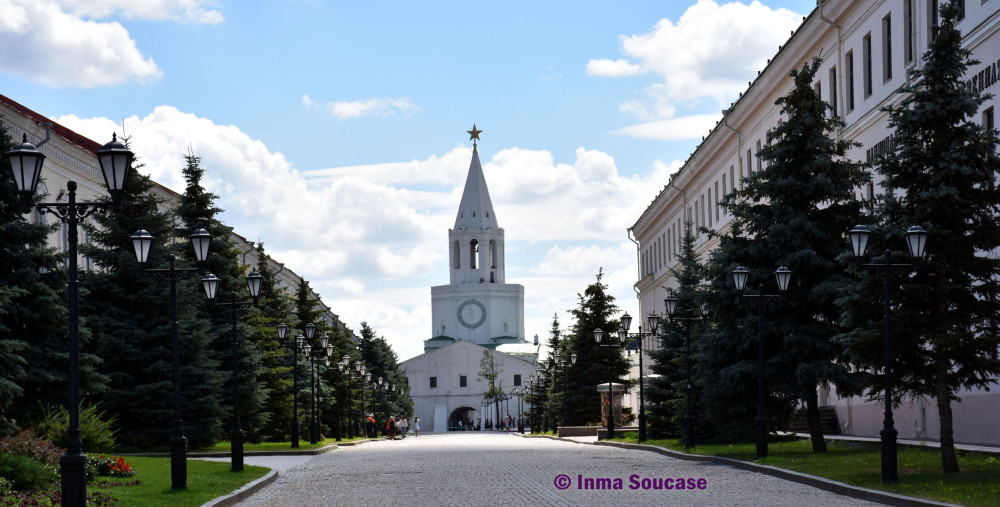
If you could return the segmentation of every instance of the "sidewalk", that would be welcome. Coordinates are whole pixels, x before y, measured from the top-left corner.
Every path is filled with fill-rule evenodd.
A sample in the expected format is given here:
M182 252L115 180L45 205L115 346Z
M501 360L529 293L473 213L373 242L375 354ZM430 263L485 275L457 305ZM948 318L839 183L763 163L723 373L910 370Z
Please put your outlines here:
M955 448L960 450L1000 455L1000 446L975 445L967 444L955 444ZM880 438L876 437L868 437L848 435L824 435L824 439L831 440L876 443L880 443ZM923 446L935 448L940 448L940 442L931 440L897 439L897 445ZM790 433L796 436L809 439L810 437L809 433Z

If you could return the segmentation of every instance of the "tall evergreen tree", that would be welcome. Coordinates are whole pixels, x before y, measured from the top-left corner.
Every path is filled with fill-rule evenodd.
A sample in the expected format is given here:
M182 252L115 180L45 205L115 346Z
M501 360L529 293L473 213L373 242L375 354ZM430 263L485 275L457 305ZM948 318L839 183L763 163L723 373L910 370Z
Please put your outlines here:
M599 270L595 283L588 286L582 294L578 294L579 306L571 311L575 320L566 352L578 354L577 364L568 370L569 386L567 396L570 401L567 407L567 425L580 425L601 421L601 399L596 385L609 383L609 366L612 382L629 384L625 379L630 365L624 356L622 347L601 347L594 340L594 330L599 328L604 331L603 345L618 344L617 333L621 323L613 317L620 311L614 302L614 297L607 293L607 286L602 282L603 272Z
M98 354L106 361L101 370L111 378L110 389L102 399L102 407L117 418L120 440L125 445L145 448L166 445L171 435L173 415L173 349L170 283L152 274L143 273L136 262L129 236L139 229L144 229L154 236L148 267L161 268L168 266L168 255L176 255L178 268L188 266L186 250L191 248L188 242L175 243L171 218L158 210L160 202L150 191L154 182L138 172L142 165L136 165L132 176L126 184L123 209L95 219L97 226L87 227L93 243L80 248L100 269L86 274L81 283L90 293L81 300L81 307L95 336ZM223 375L209 348L213 338L209 323L197 314L206 303L197 275L179 280L177 294L181 365L181 408L185 431L191 447L207 446L217 441L222 432L220 398Z
M232 308L224 305L231 302L231 295L235 293L237 302L248 299L245 281L246 269L240 262L240 252L232 240L232 228L225 225L216 217L223 211L214 204L219 196L205 190L201 183L206 171L200 166L200 158L190 153L184 156L186 164L182 172L186 182L185 191L173 212L180 219L174 231L178 242L185 245L195 229L204 228L212 235L211 250L205 269L220 279L217 301L221 306L202 306L198 316L213 323L212 355L221 363L223 371L233 372L233 353ZM265 407L269 389L258 380L263 373L261 349L257 339L264 335L247 325L257 311L254 307L237 309L237 334L235 338L239 344L240 365L239 372L241 423L248 441L260 441L262 429L273 415ZM227 374L222 394L225 427L232 427L233 395L232 376ZM183 250L188 261L195 261L193 249L189 248Z
M877 161L877 171L885 179L875 234L870 249L895 248L903 244L902 234L909 226L920 225L929 232L927 257L913 274L892 279L899 286L892 288L892 335L894 397L897 404L902 397L929 395L937 401L943 471L959 472L954 446L952 403L960 400L956 393L963 388L988 387L1000 374L997 352L1000 341L997 325L1000 260L985 254L1000 248L1000 196L993 187L1000 164L997 154L997 134L972 122L989 96L963 82L968 68L975 65L955 24L960 11L954 1L940 6L941 23L919 66L899 92L904 95L898 105L886 108L894 135L890 150ZM882 348L881 315L867 314L858 307L873 299L881 301L880 280L868 276L866 291L847 303L846 317L859 328L851 334L849 343L852 360L863 368L880 369L885 360ZM882 389L882 375L868 377L869 394L875 395ZM877 324L865 322L866 316Z
M295 337L286 336L286 344L279 341L276 329L277 325L283 322L292 329L297 328L297 322L290 322L289 318L294 318L293 304L289 295L278 287L262 242L258 242L256 246L258 261L256 269L262 276L261 290L258 306L258 311L249 317L247 341L256 344L260 352L261 372L259 379L262 389L266 389L262 411L270 415L260 428L251 428L247 436L250 441L256 439L255 430L262 440L285 441L290 440L292 411L291 344Z
M398 418L412 416L413 408L405 375L399 369L399 364L397 356L383 336L376 336L375 331L366 322L362 322L358 346L363 363L372 374L372 378L382 377L384 385L391 385L391 388L382 393L380 401L382 410L384 414L383 421L390 416Z
M569 399L569 369L571 365L570 354L567 341L562 338L562 332L558 318L558 314L554 314L548 343L548 347L551 352L550 358L545 361L545 370L552 375L546 395L546 410L548 426L554 433L562 422L562 414L565 407L564 392L566 393L565 399ZM565 373L563 368L559 363L565 363Z
M766 386L793 401L805 400L814 452L826 452L819 417L817 388L822 383L836 384L841 393L852 393L854 383L843 362L837 361L843 348L835 338L841 331L837 324L839 312L836 302L854 283L837 259L848 250L843 235L859 217L860 204L853 196L854 189L864 184L869 178L863 166L843 159L853 142L832 137L844 125L840 119L829 114L829 107L811 85L822 60L815 58L790 74L795 86L789 93L775 101L786 119L767 135L767 144L759 153L766 167L744 178L744 188L723 200L750 241L725 243L728 247L742 246L742 251L728 252L750 269L754 283L769 282L761 286L766 291L775 291L772 270L784 265L795 273L788 297L775 304L781 309L766 317L769 328L765 335L767 354ZM758 317L747 315L744 324ZM756 341L757 337L751 332L747 339Z
M57 220L45 220L46 214L36 223L29 222L21 212L20 202L8 160L0 161L0 286L5 295L0 301L0 349L3 349L0 371L0 426L11 427L10 420L22 425L36 423L46 408L67 405L69 378L69 357L66 255L47 245L49 236L61 228ZM106 390L107 378L96 371L101 359L93 353L91 336L87 328L86 312L81 312L79 357L81 394L92 399ZM11 150L15 142L0 123L0 154ZM81 298L85 297L86 286L82 286Z
M692 351L696 351L702 329L692 321L680 321L669 323L665 317L659 324L659 347L647 352L652 362L650 369L654 376L647 380L646 397L649 401L647 423L651 438L682 435L687 397L686 385L687 373L685 368L688 352L686 345L686 326L692 326ZM685 224L678 261L680 266L670 271L679 284L673 295L678 299L674 316L683 319L693 319L700 315L700 306L704 299L699 290L704 271L695 252L695 239L692 222L688 220ZM695 394L694 399L701 398ZM693 363L698 362L692 357ZM692 364L692 370L697 366Z

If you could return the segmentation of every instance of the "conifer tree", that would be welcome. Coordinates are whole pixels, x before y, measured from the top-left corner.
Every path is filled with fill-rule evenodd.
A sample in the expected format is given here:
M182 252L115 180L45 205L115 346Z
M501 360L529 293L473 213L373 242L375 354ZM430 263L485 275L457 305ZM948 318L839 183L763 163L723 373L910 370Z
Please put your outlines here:
M413 412L413 408L405 375L399 369L398 358L385 338L377 335L367 322L362 322L358 346L362 361L372 374L372 378L382 377L384 384L393 387L381 393L380 406L384 413L383 420L387 420L389 415L397 418L410 416Z
M240 263L240 252L232 240L233 229L225 225L216 217L223 211L214 204L219 196L205 190L201 183L206 171L200 165L201 159L190 152L184 156L186 164L182 172L186 182L185 191L173 212L179 219L175 232L178 243L185 244L196 229L203 228L212 236L210 253L204 269L220 278L216 301L222 306L201 306L197 317L212 321L214 337L211 346L213 356L221 363L223 371L233 371L232 330L232 309L227 305L235 292L237 302L249 300L245 282L246 270ZM261 428L268 424L272 414L264 409L269 390L258 378L262 375L261 350L257 339L263 334L248 326L256 311L254 307L244 307L237 310L237 337L240 357L239 380L240 391L241 425L246 434L246 439L251 442L259 441ZM222 394L225 428L232 426L233 388L231 375L227 375ZM188 261L195 262L193 249L189 248L183 250Z
M286 343L281 343L278 338L276 328L279 323L284 323L292 329L297 328L297 322L289 321L294 316L292 300L289 295L277 286L276 275L271 268L262 242L258 242L255 248L257 253L258 263L255 270L262 275L261 290L258 305L258 310L249 317L247 341L255 344L260 352L261 372L259 379L262 390L266 390L267 395L263 397L264 405L261 410L269 415L268 419L262 422L260 428L252 428L247 435L248 440L252 441L256 438L255 431L262 440L283 441L290 440L292 411L291 344L295 340L286 335Z
M1000 260L985 254L1000 248L1000 194L994 188L1000 165L997 155L997 133L972 122L989 96L963 82L968 68L975 65L955 24L960 10L953 1L940 6L941 23L919 66L899 91L903 96L898 105L886 108L894 135L890 150L877 161L877 171L884 179L884 190L869 252L904 245L902 234L909 226L921 225L929 234L925 259L912 274L894 276L891 346L894 358L892 371L895 403L906 397L928 395L937 400L943 471L959 472L954 446L952 403L959 401L958 391L964 388L988 388L1000 373L997 351L1000 341L997 324ZM845 317L859 328L850 334L849 345L852 361L862 368L881 369L884 362L881 316L882 280L869 275L865 291L846 303ZM868 376L868 393L874 396L883 390L883 374ZM902 253L897 260L909 258Z
M20 202L8 160L0 161L0 289L5 295L0 301L0 358L0 400L0 426L12 427L2 421L17 421L21 426L35 423L47 408L67 405L69 386L69 339L65 255L48 245L48 236L61 228L58 220L44 219L32 224L21 211ZM87 327L86 312L81 312L80 327L80 378L82 395L96 397L105 390L108 378L96 372L100 359L93 352L93 343ZM0 123L0 155L14 148L14 141ZM86 286L82 285L81 295L85 295Z
M686 338L686 326L692 326L692 351L696 351L702 328L693 322L678 321L673 323L664 318L659 323L659 347L647 352L652 361L650 369L654 375L646 381L646 397L648 401L647 418L648 430L652 438L682 435L686 405L686 392L687 372L685 366L687 357ZM703 270L694 249L693 223L688 219L685 224L678 267L670 270L679 284L673 294L678 300L674 316L683 319L693 319L701 314L700 307L704 298L698 290L703 276ZM692 353L692 369L696 368L697 361ZM692 398L700 399L696 392Z
M791 73L795 88L775 101L786 119L767 135L767 145L759 152L765 167L745 178L743 188L723 199L738 224L730 234L745 234L748 240L723 242L721 246L732 250L719 253L717 259L739 262L751 271L749 286L757 286L766 293L776 293L773 271L782 265L795 272L787 296L770 305L770 313L765 316L765 388L793 402L805 401L814 452L826 452L818 410L818 385L827 383L836 385L841 393L853 392L855 383L841 359L842 347L836 338L840 333L836 301L855 285L837 259L849 250L843 237L860 215L860 204L854 197L854 189L864 184L869 177L863 166L844 159L848 149L856 143L834 137L844 122L829 113L829 107L811 86L821 60L816 58ZM745 303L735 315L747 329L757 329L757 316ZM757 333L744 333L743 349L756 344ZM730 273L716 273L731 284ZM727 314L713 311L713 315L729 318ZM742 360L732 366L748 367Z
M563 396L565 386L568 399L568 372L570 361L567 345L561 337L562 332L559 327L560 325L557 314L554 314L548 344L551 354L544 364L545 369L551 376L547 386L545 411L547 425L554 433L560 424L564 401ZM565 376L562 368L558 363L565 362L567 366Z
M567 425L580 425L601 421L601 399L596 385L609 383L609 360L611 380L616 383L629 383L625 379L629 370L629 364L624 356L622 347L601 347L595 341L594 330L599 328L605 333L601 344L618 343L617 332L621 324L615 317L619 310L614 301L614 297L607 293L607 286L602 282L603 272L599 270L595 283L588 286L582 294L578 294L579 306L571 311L575 320L566 352L577 354L577 364L568 370L569 385L567 397L574 401L567 406Z
M95 336L98 354L105 360L101 370L111 378L110 389L102 398L102 408L117 416L120 441L123 445L146 448L166 445L172 432L173 410L173 343L171 327L170 283L152 274L143 273L135 259L130 237L136 230L145 229L154 237L148 263L150 268L165 268L172 253L178 258L177 267L191 266L187 259L190 242L175 243L172 219L158 210L160 202L151 192L154 182L138 171L143 167L134 161L133 176L126 182L123 209L95 218L96 225L87 229L93 243L80 248L100 269L84 275L80 284L88 289L87 298L81 298L81 307ZM217 441L222 432L220 399L223 375L209 347L213 338L208 321L199 317L199 309L207 305L198 276L188 276L178 282L177 293L181 367L181 412L189 447L207 446Z

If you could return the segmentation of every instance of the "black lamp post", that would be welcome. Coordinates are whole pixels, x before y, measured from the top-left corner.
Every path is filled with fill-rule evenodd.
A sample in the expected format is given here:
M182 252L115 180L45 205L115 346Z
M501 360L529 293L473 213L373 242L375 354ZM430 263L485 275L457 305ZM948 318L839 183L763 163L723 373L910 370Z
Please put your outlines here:
M175 255L168 256L169 267L154 269L145 268L153 238L146 230L139 230L131 236L137 260L146 273L154 273L170 281L171 313L172 317L174 412L173 434L170 441L171 453L171 489L185 489L187 485L186 464L186 450L187 440L184 433L181 415L180 374L180 355L178 311L177 306L177 282L182 276L200 270L196 268L177 268ZM205 229L199 229L189 236L195 252L196 259L200 265L206 261L212 237ZM202 280L208 296L208 284L213 279L217 282L217 278L209 272Z
M707 305L701 305L701 317L676 317L675 315L678 299L673 295L669 295L664 301L667 314L670 321L680 321L684 323L686 338L685 366L687 379L686 388L685 433L684 444L686 449L690 449L694 446L693 439L692 389L692 384L691 363L690 359L691 353L691 327L690 325L692 321L706 321L708 312Z
M82 442L79 424L79 347L78 274L78 223L95 212L106 212L110 206L104 202L76 202L77 182L67 181L68 199L67 203L40 203L34 204L39 213L51 213L68 226L68 279L67 283L69 319L69 416L67 450L60 461L62 502L66 505L84 505L86 501L86 477L87 459L82 450ZM9 161L21 200L21 211L25 214L30 212L45 156L33 145L27 142L27 137L24 133L21 143L2 156ZM114 208L120 208L124 184L130 174L133 153L117 142L113 133L113 139L96 153Z
M774 272L779 290L779 295L768 295L763 293L762 286L758 286L758 294L742 294L750 272L744 266L739 266L733 271L733 275L736 288L744 298L752 298L757 304L759 313L758 320L758 408L756 420L756 459L768 457L767 426L767 421L765 403L765 364L763 323L764 319L764 307L768 302L782 297L786 294L792 271L785 267L780 267Z
M869 229L862 225L856 225L849 233L855 257L859 266L878 273L883 277L884 299L884 337L885 407L883 428L880 432L881 442L881 470L883 483L898 483L896 438L899 432L894 428L892 405L892 364L893 360L891 348L891 292L890 279L893 274L901 271L910 272L917 266L924 253L928 232L920 226L911 226L905 234L907 245L914 263L891 263L891 249L885 249L883 262L862 264L861 259L866 253L868 240L871 233Z
M239 367L240 358L239 353L238 326L237 316L240 308L252 305L256 306L260 293L261 283L264 277L254 270L245 278L248 290L252 298L252 302L237 302L235 290L230 292L230 303L215 304L215 297L219 282L218 278L210 274L203 278L202 281L206 295L215 308L227 309L231 315L232 331L233 363L233 380L234 414L230 436L231 440L231 470L234 472L243 470L243 433L240 422Z
M348 388L348 407L347 411L349 420L354 420L352 393L352 373L350 369L349 355L344 355L342 358L342 362L338 364L338 367L343 374L344 372ZM348 434L349 438L353 438L355 434L354 431L354 423L349 421L348 428Z
M554 356L554 364L560 368L560 377L562 381L562 391L563 396L560 405L560 410L561 414L560 419L560 426L566 426L566 411L567 383L566 368L569 365L575 365L577 357L576 353L570 354L571 362L567 364L566 360L558 352Z
M298 344L301 340L302 336L296 336L292 343L293 355L293 416L292 427L292 437L291 448L299 448L299 425L297 409L297 358ZM283 342L287 333L287 325L283 322L276 325L277 329L279 341Z
M314 430L315 420L315 378L313 374L312 345L308 341L303 343L302 347L303 355L309 366L309 371L310 375L309 382L310 389L309 410L309 436L311 445L317 443Z
M648 328L649 332L643 333L640 325L637 333L628 334L632 318L627 312L621 318L621 327L618 332L620 342L624 343L630 336L636 339L626 345L626 349L630 350L634 347L638 349L639 353L639 398L640 408L638 418L638 423L639 431L638 440L640 443L646 441L646 418L644 405L643 354L644 345L642 340L656 335L659 321L659 316L654 313L650 313L647 317Z
M608 395L609 407L607 420L608 428L608 434L607 439L615 439L614 398L613 384L614 376L612 360L614 353L610 352L607 354L608 366ZM604 333L599 327L593 331L595 340L598 344L598 346L617 350L624 343L626 336L622 334L618 333L619 343L600 344Z

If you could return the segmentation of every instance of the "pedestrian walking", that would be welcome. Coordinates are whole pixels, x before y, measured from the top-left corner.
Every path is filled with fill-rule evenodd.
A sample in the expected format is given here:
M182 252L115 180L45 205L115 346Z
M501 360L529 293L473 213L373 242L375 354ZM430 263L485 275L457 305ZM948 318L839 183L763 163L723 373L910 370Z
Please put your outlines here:
M415 437L419 436L420 425L419 421L419 417L415 416L414 415L414 420L413 425L415 433Z
M405 439L406 434L408 429L408 422L406 417L402 416L399 421L400 431L400 440Z
M386 428L389 440L394 440L396 431L396 422L393 416L389 416Z
M372 414L368 414L367 419L365 423L365 436L368 438L374 438L375 436L376 422Z

